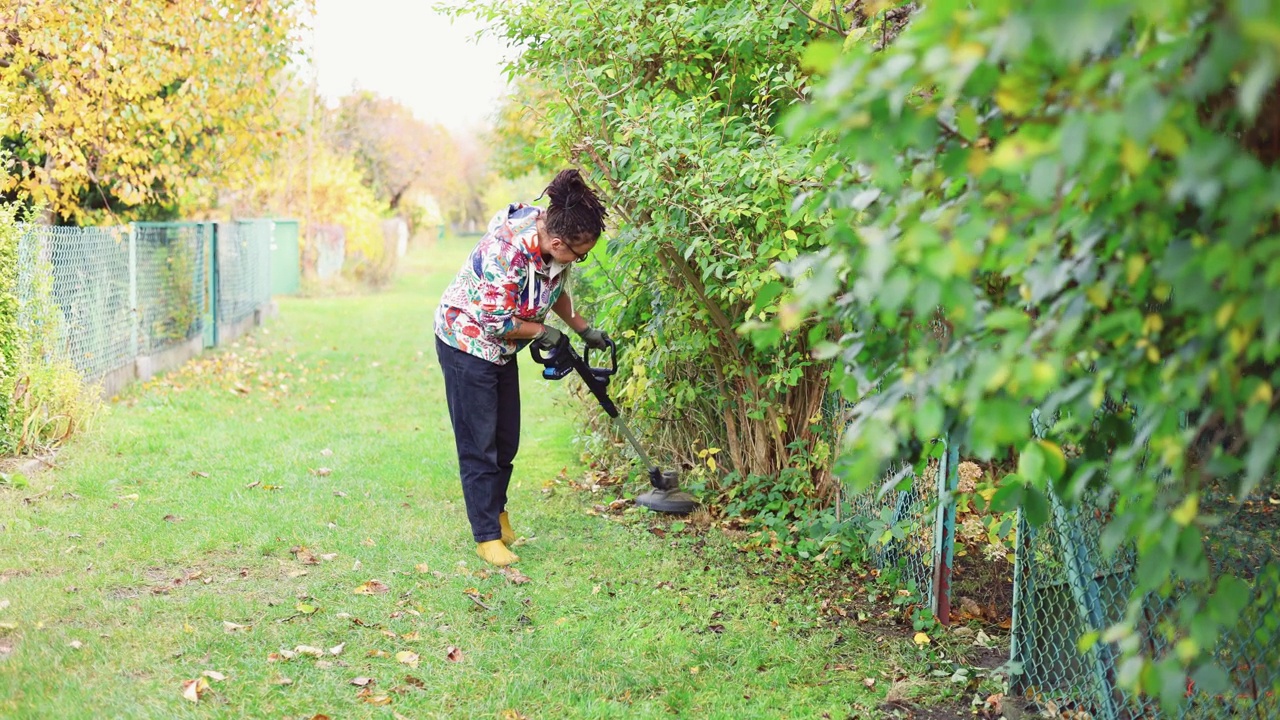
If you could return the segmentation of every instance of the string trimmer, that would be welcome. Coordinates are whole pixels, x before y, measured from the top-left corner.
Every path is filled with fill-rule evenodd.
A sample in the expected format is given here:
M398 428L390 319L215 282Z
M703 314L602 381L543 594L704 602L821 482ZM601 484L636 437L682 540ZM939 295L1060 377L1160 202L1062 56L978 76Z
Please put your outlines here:
M593 367L589 364L590 348L585 348L581 357L572 347L567 339L552 349L543 349L531 344L531 355L536 362L544 366L542 374L545 380L560 380L575 370L647 469L652 488L636 498L637 504L659 512L684 515L692 512L697 506L697 501L688 493L678 489L679 476L677 471L663 471L651 462L648 455L636 440L607 391L609 380L617 371L616 345L610 340L608 349L610 361L609 368Z

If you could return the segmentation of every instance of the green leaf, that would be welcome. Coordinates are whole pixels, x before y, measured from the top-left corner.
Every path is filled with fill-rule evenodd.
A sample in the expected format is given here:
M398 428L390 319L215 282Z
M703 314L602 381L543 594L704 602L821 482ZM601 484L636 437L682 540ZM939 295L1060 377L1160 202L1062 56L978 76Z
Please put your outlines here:
M1035 527L1043 525L1049 519L1049 505L1046 496L1039 488L1032 486L1026 486L1023 498L1022 507L1030 524Z

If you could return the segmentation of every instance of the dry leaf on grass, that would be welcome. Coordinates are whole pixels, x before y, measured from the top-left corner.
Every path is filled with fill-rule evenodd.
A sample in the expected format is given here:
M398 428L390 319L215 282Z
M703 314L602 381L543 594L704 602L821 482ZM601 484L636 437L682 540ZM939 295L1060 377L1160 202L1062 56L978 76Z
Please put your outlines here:
M448 646L446 653L446 659L451 662L460 662L463 658L463 654L461 650L454 646Z
M502 567L499 571L508 581L514 584L524 584L530 582L530 578L522 573L517 569L510 567Z
M382 706L390 704L391 698L387 695L375 695L370 687L365 687L357 692L356 697L369 704Z
M182 683L182 697L194 703L198 702L202 694L208 690L209 686L207 681L203 677L194 679L187 680Z
M328 649L329 654L336 656L341 654L345 648L345 642Z
M529 720L528 717L516 710L512 709L504 709L499 715L500 720Z
M223 624L224 632L229 633L248 631L253 626L239 624L228 621L224 621Z
M332 472L332 469L325 467L319 467L321 468L309 469L310 473L316 476L321 477L329 476Z
M376 682L373 678L362 676L358 676L350 681L350 684L360 687L364 687Z
M396 653L395 658L398 662L402 663L414 668L418 666L420 658L418 654L411 651L400 651Z
M320 658L324 656L324 650L317 647L305 645L297 645L294 650L296 654L309 656L315 658Z
M381 581L375 579L366 582L357 587L354 591L355 594L369 595L385 593L389 591L389 587Z
M210 679L216 681L222 681L226 680L226 676L218 671L211 670L207 670L202 672L202 676Z

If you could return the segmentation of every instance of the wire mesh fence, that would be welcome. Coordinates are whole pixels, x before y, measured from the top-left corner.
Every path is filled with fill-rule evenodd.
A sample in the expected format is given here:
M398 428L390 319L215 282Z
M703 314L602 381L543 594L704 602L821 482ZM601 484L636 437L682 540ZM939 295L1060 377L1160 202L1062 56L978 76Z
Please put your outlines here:
M1067 504L1050 491L1048 521L1034 528L1019 511L1013 531L1012 616L1010 623L1010 690L1046 716L1114 720L1174 717L1184 720L1224 720L1228 718L1280 718L1280 482L1273 480L1242 498L1221 486L1201 488L1200 508L1207 521L1202 538L1210 569L1204 579L1192 583L1175 577L1130 607L1138 582L1137 554L1126 544L1107 554L1101 540L1113 515L1111 498L1094 493ZM899 587L916 589L945 623L948 618L955 533L955 495L959 448L949 447L917 473L902 465L875 487L841 499L853 520L868 528L867 561L890 573ZM1186 632L1178 629L1178 618L1207 597L1224 629L1216 638L1210 663L1187 676L1178 713L1169 715L1155 697L1137 695L1122 689L1119 646L1106 642L1080 643L1083 636L1103 636L1109 627L1131 619L1144 656L1158 658L1175 654ZM1032 413L1033 431L1042 435L1054 419ZM1100 413L1116 413L1124 404L1123 399L1109 399ZM1209 673L1215 682L1200 682L1198 673Z
M947 438L934 441L939 447L938 457L927 462L919 475L908 465L901 465L878 485L843 499L851 521L868 529L868 560L883 573L893 575L901 587L915 591L936 613L941 607L943 622L950 601L948 584L951 566L955 516L954 502L939 504L939 499L950 497L948 490L954 489L955 453L947 447Z
M55 338L53 343L41 349L53 360L67 360L85 377L94 379L128 363L132 358L132 303L130 297L130 250L127 227L77 228L41 226L29 226L24 229L20 250L23 257L19 299L19 324L28 330L39 330L42 336ZM37 295L46 295L57 310L39 308L32 302Z
M156 352L199 336L204 331L206 286L206 254L213 230L208 223L138 223L134 228L137 298L140 349L147 352Z
M237 324L252 316L270 301L272 221L244 221L232 223L137 223L129 226L84 228L24 225L19 242L18 321L29 337L51 338L38 349L50 361L67 361L90 383L120 372L132 376L138 359L197 341L209 328L225 323Z
M253 315L254 311L266 303L270 296L270 246L273 227L271 221L243 221L218 224L217 259L217 295L218 315L224 322L238 323Z
M1100 633L1126 617L1127 606L1137 585L1134 551L1127 547L1112 555L1103 554L1099 541L1111 504L1094 495L1069 508L1052 495L1050 522L1035 529L1019 517L1015 578L1015 608L1010 657L1021 666L1012 689L1038 703L1110 720L1166 717L1156 699L1127 693L1117 685L1117 647L1100 641L1082 650L1078 643L1085 633ZM1158 658L1172 652L1179 637L1171 625L1185 603L1215 587L1231 589L1220 601L1238 605L1213 651L1214 664L1225 677L1226 691L1204 692L1193 676L1187 679L1183 705L1177 717L1211 720L1239 717L1280 718L1280 516L1275 509L1277 487L1265 488L1242 500L1217 487L1208 489L1202 509L1217 520L1202 537L1211 568L1208 578L1196 584L1171 580L1165 592L1148 594L1141 599L1136 628L1144 654Z

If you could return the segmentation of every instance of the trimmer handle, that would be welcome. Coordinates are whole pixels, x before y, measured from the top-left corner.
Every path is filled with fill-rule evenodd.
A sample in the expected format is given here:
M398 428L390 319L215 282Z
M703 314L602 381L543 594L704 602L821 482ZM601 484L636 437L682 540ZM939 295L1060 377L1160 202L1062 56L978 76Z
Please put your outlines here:
M591 365L590 358L591 348L588 346L584 347L583 356L583 360L590 369L593 375L602 379L616 374L617 370L617 348L616 344L612 339L608 339L607 344L608 348L610 365L607 367L595 367Z

